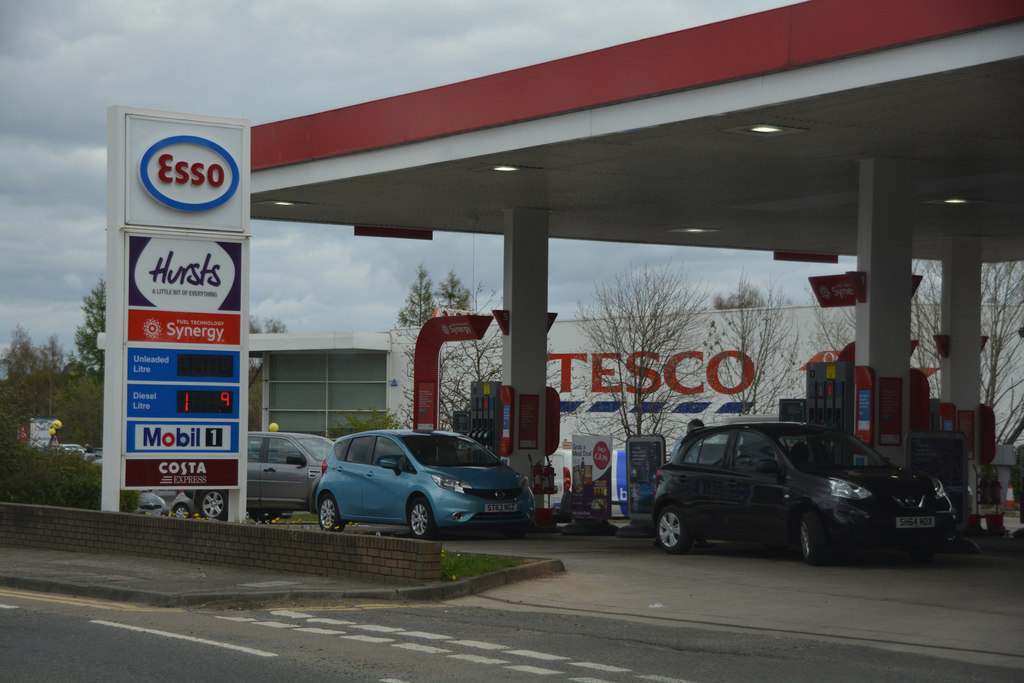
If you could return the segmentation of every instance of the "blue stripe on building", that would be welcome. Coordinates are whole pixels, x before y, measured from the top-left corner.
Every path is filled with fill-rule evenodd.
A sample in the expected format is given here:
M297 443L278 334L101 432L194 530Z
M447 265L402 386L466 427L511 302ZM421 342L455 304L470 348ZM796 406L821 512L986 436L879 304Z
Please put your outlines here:
M710 402L682 402L671 412L675 413L690 414L696 414L704 412L711 404Z

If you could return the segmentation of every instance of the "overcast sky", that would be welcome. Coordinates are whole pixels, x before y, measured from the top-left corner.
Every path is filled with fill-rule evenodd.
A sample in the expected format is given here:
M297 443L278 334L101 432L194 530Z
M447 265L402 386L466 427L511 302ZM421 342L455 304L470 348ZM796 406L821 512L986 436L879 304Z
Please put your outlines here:
M257 125L468 79L789 4L775 0L675 0L623 2L619 0L173 0L0 1L0 339L2 350L16 325L23 325L37 345L55 334L67 353L74 350L73 331L83 322L81 303L105 270L106 180L106 111L111 104L244 118ZM391 329L421 260L436 282L452 268L467 285L476 280L493 299L479 304L501 305L501 237L434 233L433 242L355 238L350 227L252 221L250 313L283 320L290 332ZM770 253L578 243L554 240L551 244L549 309L567 319L592 295L595 278L650 264L678 263L716 294L732 291L742 271L757 284L773 277L795 303L808 303L807 276L850 269L852 264L808 266L772 262Z

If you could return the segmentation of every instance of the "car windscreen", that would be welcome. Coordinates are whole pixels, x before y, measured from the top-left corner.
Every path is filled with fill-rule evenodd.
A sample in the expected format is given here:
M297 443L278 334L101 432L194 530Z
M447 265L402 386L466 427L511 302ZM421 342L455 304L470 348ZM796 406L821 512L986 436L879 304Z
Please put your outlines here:
M305 450L320 462L324 461L330 453L333 446L333 442L322 437L314 436L297 437L297 440Z
M786 450L788 459L797 468L803 470L848 469L858 469L876 467L891 467L891 463L885 458L858 439L845 432L829 432L794 434L782 434L777 437Z
M431 467L453 467L476 466L496 467L502 464L500 460L481 445L470 439L447 435L429 434L402 435L401 440L419 463Z

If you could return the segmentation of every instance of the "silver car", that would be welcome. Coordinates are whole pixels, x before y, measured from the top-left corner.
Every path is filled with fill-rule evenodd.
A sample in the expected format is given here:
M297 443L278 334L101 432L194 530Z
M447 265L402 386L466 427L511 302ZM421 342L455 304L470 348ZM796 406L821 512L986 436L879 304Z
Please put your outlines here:
M250 517L257 520L271 519L297 511L315 511L313 496L321 474L321 464L332 448L333 442L321 436L288 432L249 432L248 439L247 491L246 509ZM223 490L184 491L173 500L171 508L173 516L186 517L197 515L213 519L227 519L227 492Z

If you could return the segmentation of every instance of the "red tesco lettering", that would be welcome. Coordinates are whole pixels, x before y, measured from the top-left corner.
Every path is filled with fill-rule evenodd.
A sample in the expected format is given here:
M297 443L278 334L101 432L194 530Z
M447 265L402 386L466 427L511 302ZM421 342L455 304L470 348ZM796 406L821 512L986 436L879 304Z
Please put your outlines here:
M660 361L660 355L652 352L638 351L629 355L624 364L626 373L644 379L639 387L627 385L626 390L633 393L649 394L658 389L663 383L674 392L685 395L700 394L705 391L705 383L701 382L695 386L686 386L679 378L679 367L686 361L704 362L704 353L700 351L688 351L675 354L668 358L660 372L650 361ZM708 387L715 392L728 395L740 393L752 385L755 377L754 363L745 353L736 350L719 352L707 362L704 372ZM609 383L610 377L616 374L616 369L609 366L620 362L622 355L615 353L591 353L591 393L614 393L623 391L622 383ZM572 361L587 361L587 353L556 353L548 355L548 362L554 361L559 363L560 386L559 392L572 393ZM721 380L721 365L730 359L740 362L739 381L733 386L726 386Z

